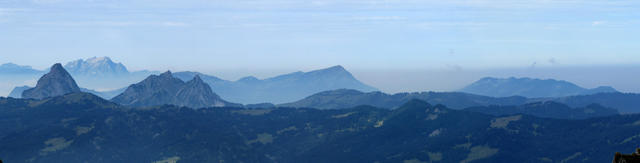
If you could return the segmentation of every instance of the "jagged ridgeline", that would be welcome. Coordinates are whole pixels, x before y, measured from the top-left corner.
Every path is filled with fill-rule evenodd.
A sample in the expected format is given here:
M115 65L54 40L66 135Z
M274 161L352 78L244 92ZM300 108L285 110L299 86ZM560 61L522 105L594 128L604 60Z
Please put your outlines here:
M194 108L210 107L235 106L240 107L243 105L228 102L222 99L215 93L211 89L199 76L195 76L192 80L185 82L172 76L171 71L158 75L152 75L139 83L131 85L122 93L112 99L115 102L127 106L138 107L164 105L169 104ZM34 88L24 87L20 87L20 89L26 89L22 93L22 98L33 99L41 99L63 95L71 93L87 92L99 95L105 95L98 92L82 88L78 86L72 76L59 63L53 65L48 73L44 75L38 80L38 84ZM18 87L14 91L19 93Z
M317 93L298 101L282 104L278 106L289 107L303 107L323 109L335 109L348 108L363 105L369 105L384 108L393 109L412 99L418 99L437 104L442 104L454 109L464 109L469 107L486 106L516 106L525 105L531 103L550 102L561 103L573 108L583 108L595 104L601 105L608 108L613 108L623 113L639 113L640 109L636 106L640 106L640 94L615 92L611 93L601 93L589 95L583 95L553 98L528 98L519 96L503 97L492 97L459 92L420 92L406 93L388 94L381 92L364 92L348 89L341 89L337 90L327 91ZM584 111L591 112L589 110Z
M0 98L0 158L7 162L123 162L146 162L167 161L190 162L610 162L615 152L635 148L640 141L638 134L640 130L640 115L621 115L581 120L565 120L540 118L524 115L494 116L460 110L453 110L441 105L432 105L422 101L412 100L393 110L363 106L339 110L295 109L290 108L246 109L225 107L204 109L195 109L165 105L140 109L124 107L87 93L73 93L41 100L28 99Z
M185 106L193 108L210 107L235 106L243 106L240 104L234 104L221 99L218 95L214 93L208 85L202 81L200 77L196 76L191 80L186 83L179 79L174 77L170 71L168 71L159 75L153 75L138 83L130 86L121 94L113 98L112 101L128 106L137 107L150 106L154 106L166 104L171 104L181 106Z
M76 93L81 91L75 81L68 72L64 69L60 63L56 63L50 68L50 72L44 75L39 79L35 88L26 89L22 93L22 97L25 98L42 99L44 98L58 96L70 93Z

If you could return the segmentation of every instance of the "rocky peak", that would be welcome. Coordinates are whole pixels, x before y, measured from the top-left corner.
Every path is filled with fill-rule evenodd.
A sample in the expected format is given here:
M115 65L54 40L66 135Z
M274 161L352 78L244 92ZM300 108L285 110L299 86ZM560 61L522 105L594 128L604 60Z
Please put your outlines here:
M212 90L209 85L204 82L199 75L194 76L193 79L185 83L181 80L175 77L173 77L171 71L166 72L159 75L160 76L153 75L139 83L131 85L126 91L112 99L112 101L125 105L132 106L152 106L157 105L170 104L195 108L236 105L223 100L216 94Z
M125 66L121 63L117 63L112 61L109 57L93 57L85 60L81 59L66 63L64 67L73 75L86 76L115 76L128 74L129 72Z
M69 73L64 69L60 63L56 63L50 68L50 72L44 75L39 79L35 88L28 89L23 92L22 95L23 98L28 98L41 99L49 97L58 96L70 93L82 92L78 86L75 81Z
M54 64L50 69L50 72L48 73L68 73L62 66L60 63L58 63Z

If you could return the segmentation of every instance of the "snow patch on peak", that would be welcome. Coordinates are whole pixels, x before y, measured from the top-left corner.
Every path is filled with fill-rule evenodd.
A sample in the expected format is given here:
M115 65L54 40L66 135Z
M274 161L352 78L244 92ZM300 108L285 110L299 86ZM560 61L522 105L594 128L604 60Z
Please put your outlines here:
M112 62L110 58L105 56L106 57L93 57L86 60L86 62L91 63L99 63L108 62Z

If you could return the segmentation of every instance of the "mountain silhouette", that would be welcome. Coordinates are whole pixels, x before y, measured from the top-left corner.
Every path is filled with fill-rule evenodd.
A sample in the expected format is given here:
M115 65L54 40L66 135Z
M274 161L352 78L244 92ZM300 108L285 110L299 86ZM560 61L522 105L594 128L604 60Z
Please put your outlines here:
M80 59L66 63L64 66L70 73L76 76L97 76L101 77L110 76L120 76L127 75L130 73L125 66L121 63L116 63L112 61L109 57L93 57L85 60Z
M152 75L139 83L131 85L122 93L111 100L113 101L128 106L138 107L139 106L152 106L170 104L195 108L221 106L238 106L239 104L231 103L221 99L218 95L215 94L207 84L203 82L199 76L195 76L191 81L186 82L174 77L170 71L168 71L159 75Z
M43 98L58 96L70 93L76 93L81 91L75 81L69 73L63 68L61 64L57 63L50 68L50 72L42 76L38 81L36 87L25 90L22 94L22 98L44 99Z
M219 93L220 96L226 99L247 104L254 103L282 103L295 101L319 92L338 89L353 89L366 92L377 91L377 89L363 83L358 80L342 66L335 66L327 68L308 72L296 72L265 79L261 79L251 76L245 77L235 81L224 80L217 77L195 72L178 72L173 75L184 81L190 80L196 75L200 75L205 82L211 86L214 92Z
M618 92L614 88L605 86L597 87L599 88L589 89L583 88L575 84L566 81L549 79L544 80L528 78L499 78L485 77L471 84L460 90L462 92L488 96L498 97L521 96L532 98L547 97L559 97L579 95L585 95L608 92Z

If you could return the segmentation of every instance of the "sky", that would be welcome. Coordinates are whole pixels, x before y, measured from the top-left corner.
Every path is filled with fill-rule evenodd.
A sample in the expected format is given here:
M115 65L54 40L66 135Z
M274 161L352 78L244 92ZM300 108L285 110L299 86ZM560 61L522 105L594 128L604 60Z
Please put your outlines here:
M595 87L599 85L611 85L623 91L640 92L640 88L636 85L640 79L633 74L640 66L640 1L621 0L382 0L0 0L0 63L11 62L43 69L55 62L63 62L96 56L108 56L134 70L148 70L199 71L232 80L249 75L265 78L278 74L302 70L307 71L341 64L364 82L387 92L418 91L432 90L441 91L455 90L483 76L523 76L569 80L585 87Z

